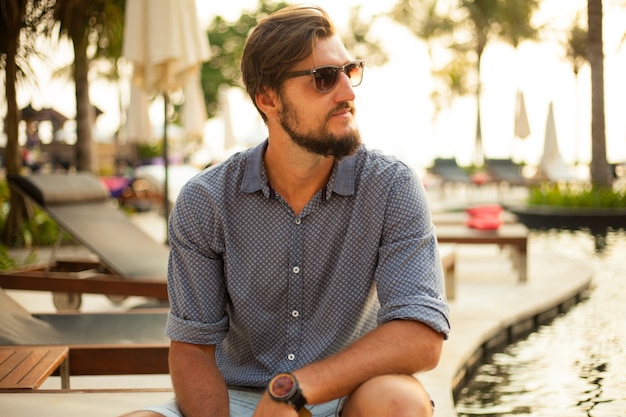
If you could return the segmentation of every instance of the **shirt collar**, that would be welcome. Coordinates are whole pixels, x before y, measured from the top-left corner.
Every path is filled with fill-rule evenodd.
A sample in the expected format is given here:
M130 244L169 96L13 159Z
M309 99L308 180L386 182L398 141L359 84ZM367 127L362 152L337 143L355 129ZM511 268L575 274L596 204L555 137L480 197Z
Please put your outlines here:
M269 195L269 187L267 183L263 162L263 156L268 143L267 139L249 150L247 155L241 190L247 193L252 193L261 190L267 195ZM328 185L328 191L343 195L353 195L355 187L354 169L355 163L355 154L344 158L336 164L335 171L335 175L332 175Z
M263 188L263 184L261 178L261 172L263 165L263 155L268 143L267 139L251 149L247 153L243 179L241 187L241 191L248 193L253 193Z

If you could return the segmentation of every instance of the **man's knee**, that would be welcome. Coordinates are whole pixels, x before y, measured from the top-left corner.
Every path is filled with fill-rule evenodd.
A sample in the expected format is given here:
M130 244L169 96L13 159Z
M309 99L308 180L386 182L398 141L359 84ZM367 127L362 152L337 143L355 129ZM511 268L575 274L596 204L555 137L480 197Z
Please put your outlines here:
M429 396L419 381L412 376L402 375L384 375L369 380L356 389L348 399L342 413L342 417L362 417L366 416L385 417L432 417L432 404Z
M138 411L134 411L127 414L125 414L119 417L163 417L163 415L152 411L144 410L140 410Z

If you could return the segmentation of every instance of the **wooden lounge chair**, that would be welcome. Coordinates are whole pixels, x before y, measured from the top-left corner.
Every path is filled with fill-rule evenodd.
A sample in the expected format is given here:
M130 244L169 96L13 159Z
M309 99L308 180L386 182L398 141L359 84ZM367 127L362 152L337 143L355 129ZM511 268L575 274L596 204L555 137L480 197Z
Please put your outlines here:
M449 301L456 299L456 279L455 275L456 267L456 257L455 244L451 243L442 243L438 245L440 257L444 274L444 283L446 296Z
M458 210L454 211L439 211L431 213L433 223L436 225L462 225L466 224L469 217L468 213L464 210ZM517 216L509 211L504 210L501 214L501 219L503 223L508 224L513 224L518 222Z
M496 230L479 230L473 229L462 224L458 225L450 224L435 224L435 232L439 243L474 244L494 244L511 249L511 256L514 268L518 271L518 282L522 283L527 281L527 260L528 230L524 225L519 223L513 224L506 223Z
M139 309L121 313L89 313L31 314L0 288L0 346L69 346L69 370L71 375L113 375L136 374L168 374L167 360L169 345L169 341L164 333L167 316L167 309Z
M98 262L53 260L43 268L4 272L0 274L0 287L15 289L50 291L69 295L64 299L56 296L55 301L58 308L79 308L81 293L93 293L104 294L110 297L143 296L167 301L166 277L169 248L164 244L158 243L132 222L112 201L106 188L96 176L88 173L54 174L23 176L9 176L8 180L11 187L34 201L69 234L98 257ZM69 294L79 294L70 298Z

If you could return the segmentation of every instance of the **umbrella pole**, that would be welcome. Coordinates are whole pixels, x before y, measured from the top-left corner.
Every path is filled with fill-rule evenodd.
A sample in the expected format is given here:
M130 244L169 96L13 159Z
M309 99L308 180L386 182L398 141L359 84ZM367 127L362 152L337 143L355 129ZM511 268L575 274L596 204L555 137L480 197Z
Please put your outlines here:
M168 243L168 225L170 210L168 187L168 158L169 160L168 151L168 137L167 133L168 111L168 94L166 90L163 95L164 103L164 119L163 142L164 175L164 181L163 202L164 206L165 228L165 243Z

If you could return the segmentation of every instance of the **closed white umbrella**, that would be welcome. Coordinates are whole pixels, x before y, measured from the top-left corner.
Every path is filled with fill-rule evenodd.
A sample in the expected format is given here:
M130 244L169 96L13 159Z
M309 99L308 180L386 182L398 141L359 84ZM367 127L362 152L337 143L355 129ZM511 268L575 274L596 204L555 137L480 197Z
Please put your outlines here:
M184 90L185 100L182 109L182 115L183 128L188 136L196 138L202 138L204 134L204 127L208 119L207 111L201 84L200 75L200 71L196 71L190 78Z
M224 151L228 153L228 152L233 150L237 145L237 140L235 135L231 111L231 105L229 97L229 93L228 88L224 87L220 90L219 99L219 111L224 123Z
M558 145L554 116L553 103L550 102L547 115L545 132L543 153L541 159L541 165L545 167L561 157Z
M544 144L543 153L541 157L539 168L539 172L552 181L567 180L575 179L575 177L569 168L564 162L561 155L558 144L553 105L550 101L546 123Z
M125 35L123 47L123 56L133 64L133 82L149 92L156 91L164 95L164 126L167 126L168 95L173 90L184 87L192 74L199 70L201 63L209 59L209 50L207 37L200 28L197 13L195 0L127 0L125 14ZM167 166L168 162L167 129L164 128L163 156L165 165L164 200L166 223L169 215L168 182Z
M146 91L133 83L130 92L130 99L126 114L125 136L128 143L149 143L152 138L152 131L149 116L149 101Z
M514 131L514 136L511 142L511 159L514 159L515 150L516 138L524 139L530 135L530 128L526 110L525 102L523 93L519 90L516 93L515 108Z
M521 91L517 91L516 97L515 116L515 121L514 132L516 137L523 139L529 136L531 132L527 115L526 110L525 102L523 93Z
M125 36L123 48L123 55L134 64L133 81L148 91L168 92L185 86L190 76L198 70L201 64L209 58L209 50L207 37L200 28L196 8L195 0L127 0L125 14Z

